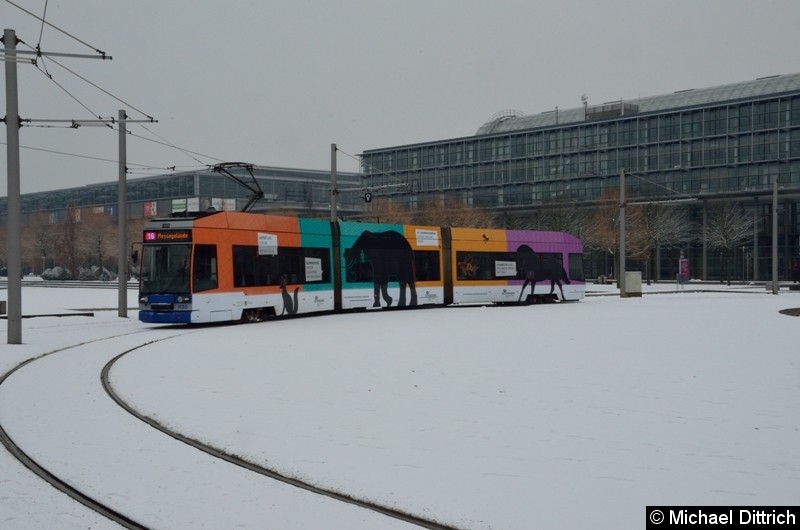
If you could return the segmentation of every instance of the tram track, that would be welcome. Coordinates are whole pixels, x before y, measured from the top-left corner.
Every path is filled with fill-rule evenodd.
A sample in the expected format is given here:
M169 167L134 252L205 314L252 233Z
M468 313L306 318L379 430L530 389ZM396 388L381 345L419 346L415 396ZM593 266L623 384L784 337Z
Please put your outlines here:
M122 399L114 390L110 381L110 373L115 363L126 355L159 342L174 338L187 332L181 329L181 332L164 337L149 340L130 348L115 356L103 366L100 375L101 383L105 391L118 406L150 427L210 456L275 481L339 502L344 503L422 528L437 530L458 530L455 527L366 500L357 498L341 492L324 488L252 462L224 449L213 446L171 429L154 419L143 414ZM49 469L26 452L0 424L0 441L12 456L38 477L87 508L125 528L138 530L150 528L135 519L135 515L126 514L113 506L97 498L97 494L90 495ZM0 386L16 373L33 363L55 354L77 349L92 344L145 332L149 330L137 330L84 341L55 349L32 357L20 363L0 376Z
M347 494L315 485L252 462L228 451L193 438L169 428L159 421L140 412L122 399L114 390L110 380L110 373L115 363L123 357L152 343L140 345L123 352L112 359L104 366L101 375L101 382L106 392L119 406L138 419L153 428L171 437L213 457L266 477L314 494L352 505L430 530L459 530L458 528L373 502L351 496Z
M10 454L37 476L55 488L86 507L114 522L126 528L134 530L146 530L147 528L129 517L110 506L81 491L50 471L30 456L17 444L0 423L0 441ZM20 363L10 370L0 376L0 387L11 376L26 366L51 355L95 343L144 332L144 330L112 335L111 336L98 338L59 348L30 358ZM169 338L170 337L149 342L148 344Z

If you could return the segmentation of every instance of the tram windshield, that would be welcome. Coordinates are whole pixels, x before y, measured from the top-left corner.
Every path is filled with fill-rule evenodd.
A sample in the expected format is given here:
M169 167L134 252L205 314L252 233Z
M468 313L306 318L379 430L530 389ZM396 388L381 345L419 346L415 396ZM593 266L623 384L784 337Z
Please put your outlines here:
M190 279L191 245L171 244L163 245L144 245L141 266L141 294L162 293L190 293Z

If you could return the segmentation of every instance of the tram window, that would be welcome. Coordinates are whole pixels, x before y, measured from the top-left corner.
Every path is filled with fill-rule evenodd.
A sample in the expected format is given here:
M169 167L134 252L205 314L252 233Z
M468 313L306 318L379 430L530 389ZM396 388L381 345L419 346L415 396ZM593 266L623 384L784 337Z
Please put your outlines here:
M253 286L257 285L255 273L257 252L257 247L251 246L233 246L233 271L234 275L233 282L235 287L240 287Z
M457 268L457 279L466 281L477 280L486 280L509 279L516 276L516 253L504 252L467 252L463 251L456 254Z
M281 284L282 277L289 284L296 284L330 282L330 250L325 248L307 248L279 247L277 255L258 255L256 246L233 246L234 287L261 286L276 286Z
M585 279L584 275L583 264L583 255L578 253L570 253L568 257L569 261L569 276L571 280L583 281Z
M284 253L279 251L278 257L280 274L286 279L286 283L291 284L295 284L302 283L303 273L303 266L301 258L297 249L284 249Z
M326 248L302 248L304 263L304 283L330 283L330 250Z
M217 288L218 284L217 265L217 254L215 245L196 245L194 252L194 272L193 276L194 292L199 292Z
M164 245L144 245L141 263L142 293L157 293L161 292L184 293L189 293L189 264L191 256L191 245L175 244L166 244Z
M346 273L346 282L350 283L369 282L373 282L373 269L372 262L367 259L362 250L358 256L351 256L352 249L346 249L344 255L345 255L344 266Z
M564 257L562 253L558 253L550 252L552 253L543 252L541 253L537 253L538 258L543 261L550 262L556 262L563 270L564 266ZM572 278L571 274L569 278Z
M325 248L279 248L278 256L280 276L285 277L288 284L301 284L330 282L330 272L329 261L330 251Z
M550 260L555 261L563 266L563 255L560 253L538 253L539 258L543 260Z
M440 280L440 266L439 251L414 251L415 267L415 279L418 281L436 281Z

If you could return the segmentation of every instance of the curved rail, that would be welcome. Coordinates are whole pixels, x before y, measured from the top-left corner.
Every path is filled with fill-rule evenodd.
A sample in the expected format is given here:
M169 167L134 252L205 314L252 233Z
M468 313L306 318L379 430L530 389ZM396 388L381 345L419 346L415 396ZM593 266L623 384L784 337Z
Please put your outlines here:
M169 429L159 422L137 411L116 394L109 380L110 371L116 361L132 352L155 343L173 338L173 335L148 341L123 352L106 363L101 372L101 382L108 395L122 408L141 421L171 437L212 456L274 480L320 495L365 509L424 528L435 530L459 530L455 527L434 521L335 491L326 489L245 460L241 457ZM28 455L10 436L0 424L0 441L13 456L36 475L60 491L93 511L126 528L134 530L148 530L146 526L72 486L51 472ZM1 386L10 376L33 362L54 354L94 343L143 332L136 331L85 341L56 349L25 360L4 374L0 375Z
M38 463L20 448L0 425L0 441L13 456L36 475L60 491L88 508L128 529L137 530L147 530L147 528L124 514L80 491L55 475ZM31 363L53 354L93 343L142 332L136 331L87 341L57 349L31 358L19 364L1 376L0 375L0 386L14 373ZM148 344L164 340L170 337L148 341Z
M365 500L356 498L340 492L323 488L248 461L241 457L170 429L158 421L139 412L122 399L114 390L109 379L109 373L116 361L126 355L152 343L147 343L130 349L111 359L104 367L101 374L102 384L109 396L121 407L138 419L169 436L214 457L267 477L315 494L324 496L342 502L350 504L425 528L433 530L459 530L455 527L431 520Z

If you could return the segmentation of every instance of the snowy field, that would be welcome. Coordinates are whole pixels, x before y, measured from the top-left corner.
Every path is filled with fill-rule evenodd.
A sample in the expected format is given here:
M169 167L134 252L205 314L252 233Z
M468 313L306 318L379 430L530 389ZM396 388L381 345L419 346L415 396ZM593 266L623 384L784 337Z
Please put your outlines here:
M80 345L42 357L14 373L0 387L0 425L32 458L58 476L150 528L391 529L413 526L279 483L215 459L152 429L115 405L100 385L100 370L111 358L144 342L168 338L127 354L111 370L112 386L130 405L187 435L314 484L465 529L530 529L643 528L646 505L795 505L800 487L800 319L778 313L781 309L800 307L800 293L784 290L776 297L761 287L689 286L679 293L669 284L644 287L645 297L590 296L578 303L522 307L479 307L369 312L235 326L169 329L140 324L133 309L126 320L117 317L117 290L23 287L23 315L93 309L95 316L23 318L23 345L7 345L6 320L0 321L0 377L27 359L70 346ZM42 482L0 447L0 527L13 529L118 527ZM588 286L590 293L615 292L613 286ZM129 291L129 307L135 306L136 292Z

